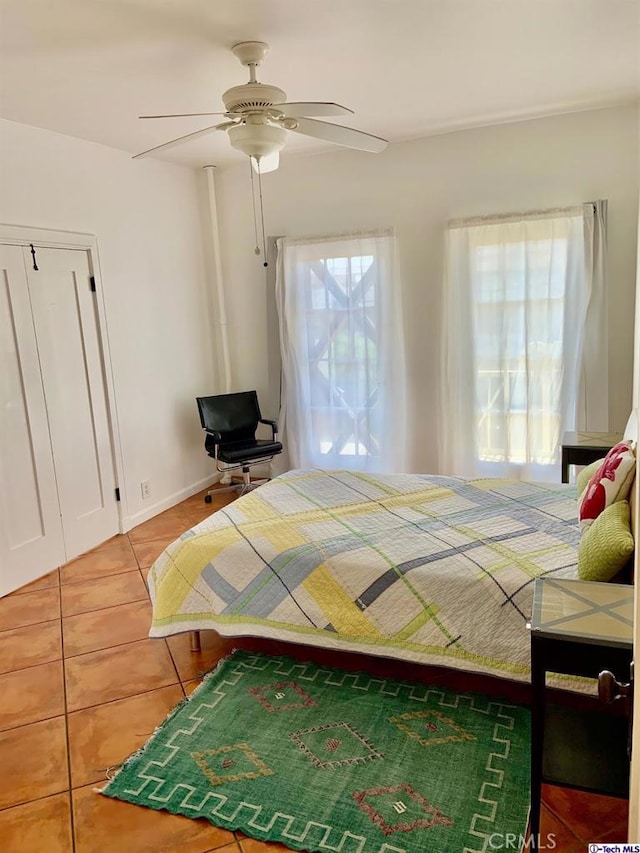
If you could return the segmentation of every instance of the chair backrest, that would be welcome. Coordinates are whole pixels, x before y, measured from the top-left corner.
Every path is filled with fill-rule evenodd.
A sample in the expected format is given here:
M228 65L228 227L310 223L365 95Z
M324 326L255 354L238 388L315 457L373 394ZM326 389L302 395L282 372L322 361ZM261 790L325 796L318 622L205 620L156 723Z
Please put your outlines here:
M254 438L261 415L256 390L241 392L196 398L202 426L204 430L221 433L221 442L241 441Z

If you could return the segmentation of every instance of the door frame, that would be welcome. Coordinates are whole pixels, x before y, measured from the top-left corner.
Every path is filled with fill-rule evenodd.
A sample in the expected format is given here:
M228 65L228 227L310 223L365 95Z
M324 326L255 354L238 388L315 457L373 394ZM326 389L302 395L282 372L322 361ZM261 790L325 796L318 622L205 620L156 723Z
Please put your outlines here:
M25 247L33 246L42 248L82 250L88 252L90 272L95 278L96 296L95 303L97 312L99 336L99 345L103 363L107 410L109 419L108 425L112 448L112 459L116 484L120 492L120 501L118 505L118 525L120 534L125 532L123 521L128 517L124 484L124 469L122 449L117 413L115 387L109 342L108 325L100 265L97 237L88 233L0 223L0 243Z

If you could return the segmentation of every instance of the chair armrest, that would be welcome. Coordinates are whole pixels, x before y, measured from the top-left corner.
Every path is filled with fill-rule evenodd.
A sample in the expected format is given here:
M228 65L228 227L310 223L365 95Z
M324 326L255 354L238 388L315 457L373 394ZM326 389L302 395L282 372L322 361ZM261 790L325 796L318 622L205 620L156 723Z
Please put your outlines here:
M272 430L272 436L274 439L278 432L278 426L276 421L267 419L260 419L259 423L265 424L270 426Z
M214 440L216 443L220 443L222 439L222 436L220 432L211 430L207 430L205 429L206 434L211 436Z

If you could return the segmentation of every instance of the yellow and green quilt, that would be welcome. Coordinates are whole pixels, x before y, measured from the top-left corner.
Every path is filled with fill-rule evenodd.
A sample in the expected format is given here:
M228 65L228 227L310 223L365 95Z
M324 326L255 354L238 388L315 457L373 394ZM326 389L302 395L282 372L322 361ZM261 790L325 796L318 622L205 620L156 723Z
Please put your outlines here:
M278 477L217 512L172 543L155 562L148 577L153 605L152 637L164 637L189 630L214 629L223 636L258 636L476 671L518 680L529 679L529 634L525 625L531 614L534 579L541 576L576 577L578 533L574 487L497 479L475 479L426 475L372 475L342 471L294 470Z

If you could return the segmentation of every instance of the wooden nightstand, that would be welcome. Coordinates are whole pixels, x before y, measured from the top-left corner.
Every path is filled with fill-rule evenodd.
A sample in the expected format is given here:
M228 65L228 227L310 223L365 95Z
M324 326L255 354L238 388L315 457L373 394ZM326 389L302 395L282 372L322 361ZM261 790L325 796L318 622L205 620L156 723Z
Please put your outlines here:
M561 480L564 484L569 482L569 465L587 465L605 456L608 451L623 438L621 433L587 432L564 432L561 447L562 452L561 461Z
M633 586L546 578L536 580L531 624L532 729L531 758L531 821L532 851L537 850L540 816L541 785L544 781L617 796L628 796L629 765L627 752L628 720L624 715L606 714L603 710L583 711L546 704L546 672L552 672L596 678L602 670L611 670L619 679L628 680L633 652Z

